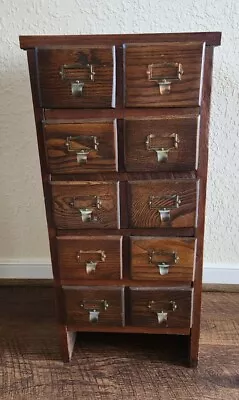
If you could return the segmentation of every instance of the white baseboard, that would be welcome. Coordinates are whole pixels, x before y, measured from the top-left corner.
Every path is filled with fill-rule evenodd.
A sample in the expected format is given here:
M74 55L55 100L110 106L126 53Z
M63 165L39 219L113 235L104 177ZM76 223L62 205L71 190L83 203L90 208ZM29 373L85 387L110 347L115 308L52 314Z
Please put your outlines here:
M16 259L10 260L4 260L0 259L0 279L51 279L53 278L51 266L51 263L49 259L28 259L14 260Z
M214 263L216 264L210 263L206 263L205 261L204 265L203 276L203 283L218 284L239 284L239 264L234 264Z
M49 259L44 259L8 260L4 260L0 259L0 279L52 279L52 275L51 264ZM204 263L203 283L220 284L239 284L239 264L226 264L221 263L216 264Z

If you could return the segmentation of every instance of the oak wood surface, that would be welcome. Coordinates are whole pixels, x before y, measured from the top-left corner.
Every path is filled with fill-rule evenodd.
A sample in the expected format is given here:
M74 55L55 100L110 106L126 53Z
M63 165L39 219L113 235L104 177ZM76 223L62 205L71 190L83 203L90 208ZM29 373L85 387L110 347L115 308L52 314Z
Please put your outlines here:
M162 118L129 118L124 120L125 150L125 165L127 171L178 171L193 170L196 166L197 134L198 118L189 116L178 118ZM165 161L158 161L155 149L161 149L163 148L170 148ZM152 137L151 142L148 149L146 145L147 138ZM178 145L175 147L175 135L177 135Z
M73 287L81 285L88 286L111 286L120 287L124 286L126 291L128 287L152 287L182 287L182 285L189 288L193 287L193 282L186 281L182 282L182 280L171 280L173 281L165 280L159 281L154 279L148 280L142 280L131 279L129 275L129 277L124 277L121 279L96 279L98 280L86 279L84 280L75 278L67 279L62 279L60 284ZM127 263L125 267L126 271L130 271L130 263ZM129 305L129 302L126 303ZM129 252L126 254L130 254Z
M52 279L25 279L5 278L1 278L0 281L0 287L8 287L10 291L11 286L12 287L39 287L43 288L43 289L48 287L53 288L54 286L54 280ZM239 291L239 285L235 284L210 284L204 283L202 286L202 292L228 293L238 293ZM131 283L128 282L126 285L130 285L134 281L131 281Z
M129 182L129 187L131 200L130 211L130 226L135 228L142 227L140 228L177 227L194 227L196 222L196 206L197 182L193 180L191 181L170 181L164 180L160 181L152 180L147 182ZM172 208L170 214L170 220L162 223L158 209L168 208ZM178 208L173 208L175 206L175 201L164 196L175 196L176 194L180 197L181 203ZM155 196L152 206L150 206L149 202L151 196Z
M184 171L180 172L176 171L169 172L146 172L128 172L122 171L117 173L115 172L90 173L72 174L58 174L49 176L49 180L52 185L57 184L61 184L61 182L68 181L73 185L75 181L76 186L78 181L115 181L115 180L123 182L132 181L140 181L163 180L175 180L179 181L196 179L198 174L194 171Z
M94 47L87 47L48 49L38 49L37 54L39 73L39 83L41 98L41 105L44 107L57 108L105 108L115 107L115 47L106 47L102 46ZM74 96L71 92L71 83L78 81L84 84L82 95ZM89 65L94 65L94 80L90 80L90 74ZM69 69L73 65L80 65L81 68L75 69ZM63 67L65 78L61 77L60 73Z
M192 118L198 116L200 111L200 107L195 107L181 108L177 107L173 108L130 108L128 109L123 107L118 100L118 106L114 109L58 109L44 109L45 120L49 121L53 120L59 123L69 119L73 122L77 122L83 118L89 119L90 118L114 118L121 119L135 117L144 118L142 117L171 118L180 118L187 117L191 116ZM117 87L118 91L121 87L122 79L119 84L120 88Z
M76 335L74 331L68 332L63 324L62 320L63 310L63 303L62 292L60 286L59 272L58 263L56 243L56 232L52 210L52 194L50 185L48 180L46 156L42 122L44 118L44 112L40 105L40 102L37 76L38 78L38 73L35 54L35 50L29 50L27 53L31 87L33 105L34 107L34 114L36 129L38 149L40 158L41 175L43 188L47 222L49 243L54 281L55 290L54 293L56 308L56 313L58 324L58 329L60 344L60 351L63 361L66 362L70 361L72 354Z
M195 278L195 294L193 302L194 318L191 333L191 338L189 346L190 359L193 365L196 366L198 362L199 345L201 310L202 277L203 271L203 259L204 241L205 219L206 188L207 182L208 156L209 121L210 117L210 105L211 95L212 75L213 53L213 48L207 48L205 54L205 60L204 75L202 98L201 117L199 137L199 156L198 175L200 179L199 184L199 188L200 194L198 204L198 222L196 231L197 241L196 259Z
M190 333L190 328L186 327L170 327L144 326L120 326L114 327L116 326L110 326L104 327L99 325L95 326L83 326L79 323L75 324L68 324L67 326L68 332L99 332L111 334L112 333L117 334L115 333L124 334L135 334L164 335L175 335L175 337L178 335L183 335L187 337Z
M78 323L83 327L94 327L97 329L98 326L124 326L124 301L123 296L124 288L117 288L101 287L97 287L79 287L75 288L63 287L65 302L66 324L69 325ZM95 309L100 311L98 322L89 322L89 310L93 310ZM101 300L106 300L108 304L108 308L105 310L99 305ZM84 307L80 306L84 303Z
M57 228L62 229L74 229L105 228L117 228L119 220L118 216L119 212L118 197L118 183L80 182L74 184L69 183L52 185L53 207L54 218ZM92 211L91 217L89 221L83 221L80 210L88 208ZM99 210L96 206L97 201L96 196L100 199L101 204Z
M57 237L57 242L60 276L61 280L81 280L116 279L120 279L122 276L122 237L118 236L101 236L93 237L75 236L70 238L66 237ZM95 271L87 272L86 267L86 263L91 261L97 263ZM99 251L103 252L103 260Z
M200 105L201 71L203 59L204 43L176 43L163 43L151 45L150 43L144 44L133 44L125 45L125 107L175 107L180 106L187 107ZM160 94L159 88L157 82L149 80L147 74L148 65L154 65L153 69L157 71L156 65L166 65L164 64L174 63L182 65L183 73L181 80L171 81L166 77L178 74L170 72L172 68L164 67L160 74L162 82L164 79L171 82L171 88L170 93L164 94Z
M124 237L133 236L140 236L138 235L157 237L157 236L166 237L170 236L177 237L194 237L196 229L194 228L182 228L166 227L162 228L160 227L156 229L154 228L130 228L108 229L102 229L98 230L93 228L88 230L82 229L57 229L57 236L65 236L84 235L91 236L91 235L95 236L104 234L105 235L123 235Z
M196 243L194 238L178 238L142 237L131 237L131 278L137 280L157 280L160 284L163 282L174 281L191 282L193 278L195 258L194 252ZM160 271L158 264L166 263L169 267L167 274L163 275ZM150 260L150 256L153 250L156 254Z
M110 171L117 171L117 130L115 121L104 121L100 120L92 121L82 120L77 123L44 123L45 141L49 168L49 172L55 174L66 174L87 172ZM87 161L82 163L77 160L77 152L88 150ZM67 138L70 138L70 150L67 146ZM97 144L97 148L95 148L95 141Z
M107 34L85 35L32 35L34 36L26 35L20 35L20 46L22 49L26 49L38 47L62 45L74 45L85 44L92 45L92 43L97 44L102 44L102 43L110 45L116 44L120 45L126 42L131 43L139 42L143 43L158 42L177 42L198 41L200 42L205 41L207 45L218 46L221 44L221 32L185 32L181 33L153 33L131 34Z
M187 288L181 289L167 288L155 288L150 287L146 288L130 288L131 308L130 306L131 314L131 324L134 326L141 326L179 328L190 328L191 324L191 305L192 291ZM168 313L167 319L159 324L157 316L157 312L161 312L163 311ZM175 311L172 312L170 302L175 301L177 307ZM155 302L151 308L148 307L151 301Z

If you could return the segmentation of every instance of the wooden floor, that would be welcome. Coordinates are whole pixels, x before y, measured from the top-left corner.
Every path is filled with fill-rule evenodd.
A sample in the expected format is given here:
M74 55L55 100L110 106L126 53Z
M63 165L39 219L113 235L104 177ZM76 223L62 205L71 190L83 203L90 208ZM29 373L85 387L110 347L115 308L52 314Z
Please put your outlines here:
M98 400L129 400L133 399L148 400L239 400L239 293L204 293L200 353L200 361L197 369L190 369L184 366L183 352L184 342L178 338L165 338L160 336L110 335L85 334L79 336L71 364L63 365L59 356L58 341L54 319L53 288L23 287L0 287L0 400L40 400L83 399Z

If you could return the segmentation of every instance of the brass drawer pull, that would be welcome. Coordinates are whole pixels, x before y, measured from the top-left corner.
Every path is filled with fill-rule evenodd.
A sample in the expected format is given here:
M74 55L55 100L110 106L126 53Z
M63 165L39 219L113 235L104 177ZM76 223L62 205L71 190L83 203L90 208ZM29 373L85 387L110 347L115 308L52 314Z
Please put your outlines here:
M80 165L82 164L86 164L88 159L88 154L92 151L98 151L99 141L98 143L98 138L95 136L90 136L82 135L80 136L76 136L74 137L70 136L66 138L66 141L65 146L67 147L67 151L76 153L76 160ZM80 149L74 148L73 143L78 140L81 140L84 139L92 140L92 148L86 148Z
M164 63L150 64L149 63L147 70L148 80L157 82L157 83L159 87L159 93L162 95L166 95L170 93L171 91L171 83L180 81L182 78L183 72L183 68L181 63L175 62L162 62ZM166 74L164 73L165 69L167 69L171 71L175 70L175 74L171 75L171 72L170 74Z
M59 73L62 79L62 80L66 80L71 82L71 92L73 96L77 97L81 97L83 94L83 90L85 82L86 81L90 81L94 82L95 78L95 74L94 65L92 64L87 64L83 65L79 63L74 63L76 64L65 64L61 66L60 71ZM83 73L84 74L84 79L82 79L82 77ZM85 71L86 73L85 75L84 73Z
M164 275L168 274L169 270L169 268L176 264L179 260L179 257L176 252L174 252L170 253L170 252L150 250L148 253L149 263L152 264L157 265L160 275Z
M149 310L157 315L157 319L159 324L160 324L163 322L167 322L168 318L168 313L170 312L174 312L176 311L178 307L175 301L170 301L168 307L167 306L165 311L165 307L162 307L161 305L162 303L166 304L163 301L157 302L153 300L149 302L147 307L148 307Z
M77 262L80 263L84 262L85 264L86 269L86 273L89 274L96 271L96 268L99 262L105 262L106 258L106 255L104 251L102 250L79 250L81 251L77 252L76 257ZM91 255L96 255L95 259L96 258L98 257L99 258L95 260L89 259L87 258ZM86 255L87 259L87 261L84 261L82 255Z
M109 304L106 300L97 300L93 301L83 300L81 304L80 305L84 310L88 311L89 315L89 322L93 323L97 323L99 320L99 318L100 312L105 311L107 311Z
M69 202L70 207L77 209L81 216L82 220L82 222L92 222L97 221L97 216L93 216L93 211L96 209L100 209L101 207L101 201L99 197L100 196L77 196L72 199L70 203Z
M156 209L158 210L161 221L162 222L166 222L170 221L171 217L170 211L174 209L179 208L182 202L178 194L173 194L175 195L155 196L149 196L149 202L148 200L149 208L152 209ZM162 203L166 203L172 203L172 205L166 205L162 207Z
M174 133L168 136L169 139L174 139L171 147L160 147L153 144L152 141L152 140L157 136L153 134L149 134L146 138L146 143L145 141L146 147L146 149L149 151L155 151L157 156L157 160L159 163L162 162L166 162L168 159L168 154L170 150L177 149L178 147L179 142L179 138L178 134Z

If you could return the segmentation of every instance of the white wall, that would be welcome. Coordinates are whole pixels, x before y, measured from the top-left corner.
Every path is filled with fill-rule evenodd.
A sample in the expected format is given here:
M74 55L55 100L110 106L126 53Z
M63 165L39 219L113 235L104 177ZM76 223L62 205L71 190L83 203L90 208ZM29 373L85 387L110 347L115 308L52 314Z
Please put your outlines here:
M205 262L205 281L239 281L239 244L238 222L239 218L238 183L239 164L238 160L239 140L239 130L238 126L239 106L239 0L160 0L86 0L0 0L0 27L1 31L0 70L0 172L1 193L0 202L0 277L50 276L48 244L39 166L26 57L26 53L19 49L18 34L58 34L123 33L207 31L222 31L222 46L215 49L214 79L211 118L209 176L206 229ZM29 268L23 268L27 263ZM39 265L45 266L42 270Z

